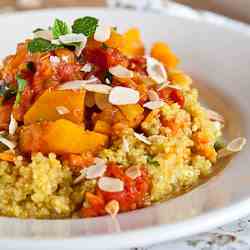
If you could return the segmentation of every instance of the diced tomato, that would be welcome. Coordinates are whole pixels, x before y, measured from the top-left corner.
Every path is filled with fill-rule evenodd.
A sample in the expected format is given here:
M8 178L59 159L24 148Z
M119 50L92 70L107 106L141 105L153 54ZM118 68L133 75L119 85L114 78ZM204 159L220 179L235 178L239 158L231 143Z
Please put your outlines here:
M131 58L129 61L129 63L128 68L133 71L137 72L141 74L145 74L146 76L146 58L142 56L138 56L138 57Z
M185 101L185 99L180 90L169 88L164 88L160 90L159 93L160 98L164 100L166 103L170 104L174 102L179 104L181 108L183 108Z
M102 194L104 198L105 202L110 202L108 201L114 200L118 201L120 205L120 211L125 212L123 211L128 211L143 207L144 205L144 201L146 193L149 191L149 183L150 183L148 175L145 169L141 168L142 175L133 180L129 177L125 175L124 171L118 166L114 164L110 164L108 167L106 175L109 176L121 179L124 183L124 191L120 192L105 192L101 190L100 191Z
M79 79L81 79L80 70L81 66L76 64L68 64L63 62L59 64L57 68L57 79L61 82L65 82L74 80Z
M100 47L101 48L87 49L86 50L85 54L86 56L85 57L87 61L94 64L104 71L110 67L114 66L119 64L125 66L123 67L127 67L128 65L128 59L120 53L118 49L110 48L105 49Z

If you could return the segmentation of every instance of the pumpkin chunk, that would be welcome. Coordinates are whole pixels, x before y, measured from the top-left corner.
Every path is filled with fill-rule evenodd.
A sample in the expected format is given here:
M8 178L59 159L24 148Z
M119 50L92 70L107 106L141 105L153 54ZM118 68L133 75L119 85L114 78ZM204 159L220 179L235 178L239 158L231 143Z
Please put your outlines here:
M103 148L107 144L108 140L107 136L102 134L90 131L85 131L83 127L76 124L70 121L63 119L61 119L54 122L45 122L37 123L27 126L23 127L20 133L20 137L19 146L21 151L25 153L40 152L47 154L48 153L53 152L60 155L68 154L70 153L79 154L87 152L96 152Z
M48 89L42 94L25 114L24 117L24 124L31 124L36 122L45 120L50 121L54 121L60 119L66 119L76 123L82 123L84 116L84 106L85 90L78 91L66 90L52 90Z

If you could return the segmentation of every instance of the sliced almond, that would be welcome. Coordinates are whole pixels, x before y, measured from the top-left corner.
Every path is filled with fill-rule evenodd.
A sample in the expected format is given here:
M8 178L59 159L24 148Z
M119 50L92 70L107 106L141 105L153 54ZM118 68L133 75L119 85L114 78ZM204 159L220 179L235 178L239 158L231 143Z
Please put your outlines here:
M18 124L13 115L12 113L10 117L9 129L9 133L10 135L14 135L15 134L17 127L18 129Z
M149 90L148 92L148 96L150 101L159 101L160 100L159 96L157 92L153 90Z
M112 89L109 96L109 102L114 105L122 105L135 104L139 102L140 96L139 92L135 90L130 88L117 86L117 87L112 88Z
M159 109L159 108L163 107L165 103L163 102L165 101L159 100L155 101L151 101L144 103L143 107L147 108L151 110Z
M108 40L110 38L111 34L111 27L104 25L100 24L96 29L94 36L94 40L98 41L99 42L104 42Z
M163 64L154 58L147 56L146 59L147 68L147 72L150 78L153 79L156 83L161 84L163 82L167 81L167 73Z
M166 87L178 90L183 90L180 86L171 84L167 84L169 85Z
M244 147L247 141L246 138L242 137L238 137L230 142L226 147L219 150L218 153L217 157L220 158L226 157L234 153L240 152Z
M50 41L54 40L53 39L53 35L51 31L47 30L40 30L34 33L34 38L40 38Z
M85 179L85 174L83 173L82 172L79 176L74 179L73 184L77 184L81 182Z
M106 164L106 160L101 158L96 157L94 161L96 165L105 165Z
M85 98L85 105L90 108L92 108L95 104L95 100L94 93L90 92L87 92Z
M63 106L58 106L57 105L56 110L58 113L58 114L63 115L70 113L70 111L67 107Z
M103 176L103 175L105 172L107 168L107 166L106 165L102 165L98 164L100 165L93 165L87 168L86 169L86 179L95 179L99 177Z
M159 91L168 87L170 86L168 85L170 85L168 81L165 82L159 85L158 89L157 90Z
M118 213L120 208L119 203L119 202L115 200L112 200L108 202L105 207L105 211L110 215L112 216L116 216Z
M134 136L139 140L148 145L151 145L151 143L145 135L136 133L137 132L134 132Z
M105 94L109 94L112 88L110 86L103 84L86 84L84 85L84 89L86 89L88 91L98 93Z
M84 89L86 84L95 84L100 83L100 80L97 78L91 78L93 79L83 80L77 80L66 82L58 87L58 89L63 90L71 89L72 90Z
M81 42L80 42L79 46L76 46L75 51L75 55L78 57L80 57L84 48L85 48L87 42L85 40Z
M129 167L125 172L126 175L132 179L135 180L136 178L141 176L141 171L139 167L137 166L131 166L133 167Z
M71 33L73 34L68 34L60 36L59 39L61 43L66 44L78 43L82 42L80 43L85 43L86 46L87 41L87 37L83 34L79 34Z
M10 149L12 150L16 147L17 143L13 141L11 141L7 139L2 136L0 136L0 142L6 146Z
M109 68L109 72L113 75L119 78L132 78L134 74L133 75L133 71L131 71L124 67L120 65L119 65Z
M98 182L98 186L102 191L109 192L122 192L124 189L124 184L120 179L111 177L101 177Z
M123 136L122 145L122 150L127 153L129 152L129 144L128 140L124 137Z
M214 111L210 109L206 109L205 107L205 110L208 116L208 119L212 121L217 121L223 123L225 122L224 117L215 111Z
M54 39L50 41L52 42L51 43L55 45L60 45L61 44L59 39Z
M60 62L61 61L59 57L55 56L50 56L49 61L50 59L50 62L54 65L58 65Z
M92 69L92 65L90 63L86 63L80 70L80 71L88 73L89 71L90 73Z

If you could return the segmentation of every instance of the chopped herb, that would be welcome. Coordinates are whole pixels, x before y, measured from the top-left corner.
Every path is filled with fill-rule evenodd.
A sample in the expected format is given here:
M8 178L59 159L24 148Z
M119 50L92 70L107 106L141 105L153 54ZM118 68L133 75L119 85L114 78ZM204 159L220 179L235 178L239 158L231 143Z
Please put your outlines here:
M98 19L94 18L95 17L85 16L87 17L80 18L75 20L72 27L72 32L75 33L82 33L86 36L89 37L93 36L95 32L98 25Z
M160 166L159 162L152 157L153 156L148 156L147 161L148 164L151 165L155 166L156 167Z
M34 33L41 31L44 31L44 29L40 28L36 28L38 29L33 30L33 34Z
M58 19L55 19L52 29L52 32L54 39L58 39L61 35L65 35L71 32L70 31L70 30L66 22L62 21Z
M7 84L3 83L5 84L1 84L0 87L0 96L4 97L3 98L2 103L5 101L9 100L10 99L15 96L16 96L17 90L15 88L7 86Z
M21 96L24 90L27 83L27 81L26 80L21 78L21 77L17 75L16 78L18 87L17 90L16 100L15 101L15 105L19 104L21 99Z
M34 63L30 61L28 62L27 62L26 66L28 70L32 72L33 73L37 72L36 71L36 68Z
M109 48L107 44L103 43L102 42L101 48L106 49L108 49Z
M108 70L105 72L104 79L105 83L110 84L112 83L113 76Z
M28 51L32 53L41 52L47 52L53 50L55 50L57 48L61 48L64 46L60 45L57 45L53 44L49 41L45 39L41 38L36 38L34 39L28 43Z
M223 148L225 148L226 145L222 137L218 137L217 140L214 145L215 150L217 151Z

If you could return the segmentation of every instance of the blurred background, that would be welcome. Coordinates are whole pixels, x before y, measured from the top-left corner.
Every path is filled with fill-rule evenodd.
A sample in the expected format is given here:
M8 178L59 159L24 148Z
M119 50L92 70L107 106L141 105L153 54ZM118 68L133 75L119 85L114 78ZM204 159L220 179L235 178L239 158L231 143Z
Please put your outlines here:
M250 0L171 0L172 2L176 2L190 6L196 9L200 9L212 11L244 22L250 23ZM124 3L126 0L117 1L113 0L0 0L0 12L31 9L46 8L50 7L81 6L104 6L109 5L115 2L120 2ZM128 0L126 1L132 3L135 5L143 3L154 5L161 3L163 6L167 5L170 0Z

